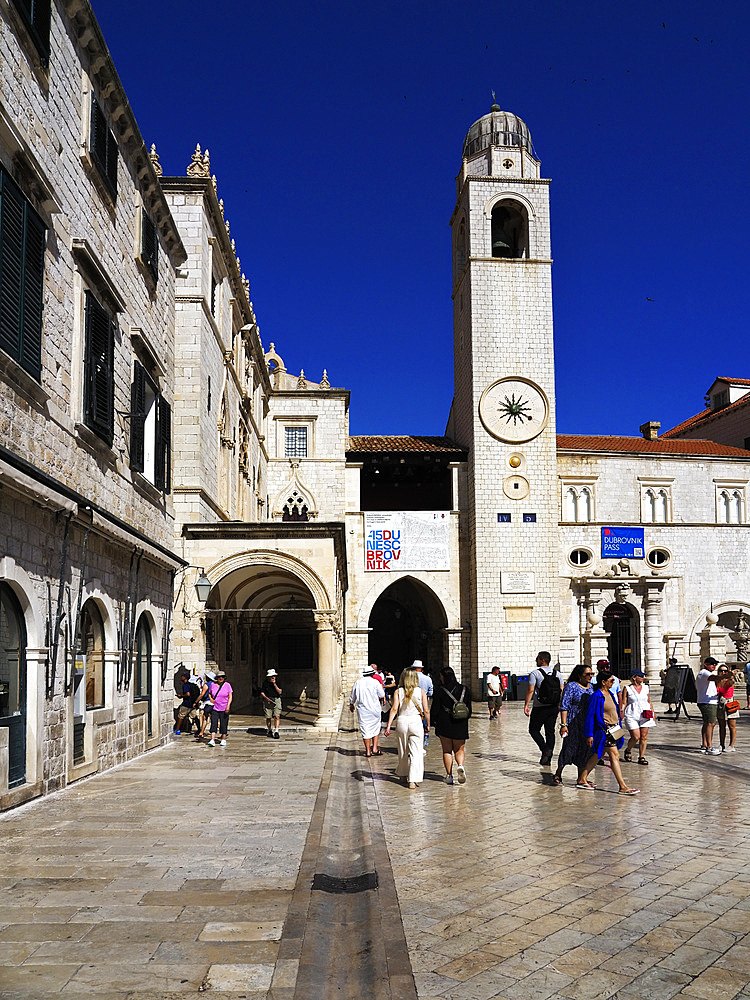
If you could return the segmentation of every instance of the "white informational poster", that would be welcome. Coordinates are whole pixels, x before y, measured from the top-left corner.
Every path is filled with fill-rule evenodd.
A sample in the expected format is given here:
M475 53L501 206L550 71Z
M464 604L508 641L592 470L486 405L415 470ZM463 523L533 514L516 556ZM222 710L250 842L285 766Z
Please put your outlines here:
M377 512L365 513L365 570L370 571L392 572L441 571L450 569L449 538L450 516L448 512L405 511L401 512Z

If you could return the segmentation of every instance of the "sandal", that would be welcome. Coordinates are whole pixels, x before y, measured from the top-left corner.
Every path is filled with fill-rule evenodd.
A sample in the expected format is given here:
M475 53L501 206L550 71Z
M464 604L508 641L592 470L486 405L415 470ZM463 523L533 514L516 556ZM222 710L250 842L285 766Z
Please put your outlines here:
M639 757L638 760L638 764L647 766L649 762L648 761L645 757Z
M626 762L632 762L632 760L631 751L627 751L624 753L623 760Z
M554 784L557 785L562 785L563 781L562 782L562 777L555 774L553 777Z
M383 755L382 752L382 750L378 750L378 751L372 753L371 756L379 756Z
M640 789L627 788L625 789L620 789L618 794L633 795L639 794Z
M576 782L575 787L578 789L594 791L596 786L589 782L583 783Z

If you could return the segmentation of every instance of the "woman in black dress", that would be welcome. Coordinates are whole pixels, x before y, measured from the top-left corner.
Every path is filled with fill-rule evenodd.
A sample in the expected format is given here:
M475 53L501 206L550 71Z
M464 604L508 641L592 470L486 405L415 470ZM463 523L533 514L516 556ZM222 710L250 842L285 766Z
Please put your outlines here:
M468 719L471 715L471 699L469 689L458 681L452 668L443 666L439 673L439 682L435 687L431 713L435 724L435 731L441 743L446 774L446 784L454 784L453 768L454 758L456 766L456 780L462 785L466 780L466 773L464 764L465 754L465 743L468 738ZM468 707L468 717L464 719L455 719L453 713L454 705L460 701Z

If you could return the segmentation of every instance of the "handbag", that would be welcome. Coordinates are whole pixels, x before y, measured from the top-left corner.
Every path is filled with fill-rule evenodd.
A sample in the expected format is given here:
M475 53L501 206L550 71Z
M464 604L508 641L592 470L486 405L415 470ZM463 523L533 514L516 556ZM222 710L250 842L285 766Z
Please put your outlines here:
M725 709L728 717L731 715L738 714L741 707L739 702L735 700L730 700L725 702Z
M641 714L641 720L648 721L653 720L654 714L651 709L644 709Z
M610 725L606 727L606 743L611 746L616 744L619 740L625 736L625 730L618 724L616 725Z

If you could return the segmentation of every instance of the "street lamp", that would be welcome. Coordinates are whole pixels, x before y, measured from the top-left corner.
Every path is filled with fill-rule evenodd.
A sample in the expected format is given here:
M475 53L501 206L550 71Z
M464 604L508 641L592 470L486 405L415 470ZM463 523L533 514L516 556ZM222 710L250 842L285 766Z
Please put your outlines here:
M212 586L210 579L206 575L204 569L200 568L200 574L195 583L195 589L199 603L205 604L209 596Z

